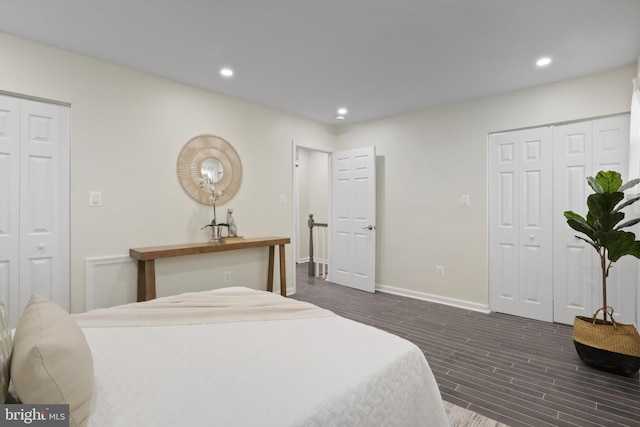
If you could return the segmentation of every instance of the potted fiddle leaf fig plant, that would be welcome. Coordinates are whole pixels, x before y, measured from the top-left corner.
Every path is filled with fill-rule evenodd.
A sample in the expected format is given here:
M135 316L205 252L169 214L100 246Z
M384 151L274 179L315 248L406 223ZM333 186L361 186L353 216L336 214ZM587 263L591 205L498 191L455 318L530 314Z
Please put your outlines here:
M597 251L601 269L602 307L597 310L592 317L576 316L574 323L573 340L579 356L585 363L599 369L622 375L632 375L640 369L640 336L634 325L626 325L616 322L607 305L607 279L614 263L624 256L631 255L640 259L640 243L633 232L623 230L640 222L640 218L624 221L625 217L623 209L640 200L640 195L625 201L624 192L640 183L640 179L635 179L623 184L620 173L613 171L600 171L596 176L587 178L588 183L594 192L587 197L588 212L586 218L571 211L563 212L569 226L584 236L575 236L584 241ZM602 319L597 318L599 312L602 312Z

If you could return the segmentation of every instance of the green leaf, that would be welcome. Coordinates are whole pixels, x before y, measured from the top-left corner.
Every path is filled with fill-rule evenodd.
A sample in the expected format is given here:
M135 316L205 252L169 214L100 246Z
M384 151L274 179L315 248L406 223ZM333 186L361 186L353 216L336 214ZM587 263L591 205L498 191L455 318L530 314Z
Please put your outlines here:
M563 213L567 220L568 225L573 229L586 235L595 242L594 234L595 232L594 228L581 216L571 211L567 211Z
M593 177L587 177L587 181L590 187L597 193L602 193L603 191L603 189L601 185L597 183L596 179Z
M604 193L610 193L617 192L622 185L621 173L614 171L600 171L596 176L596 181L602 188Z
M640 178L636 178L636 179L631 180L623 185L618 189L618 191L623 192L633 187L639 183L640 183Z
M631 205L637 201L640 200L640 196L636 196L632 198L620 205L615 208L615 211L619 211L630 205Z
M578 239L582 240L591 246L599 253L600 249L600 247L597 242L592 241L584 238L580 236L576 235L575 237Z
M568 219L582 219L582 221L585 221L585 219L580 215L572 211L565 211L564 214L565 218Z
M624 238L625 232L621 231L596 231L595 236L597 240L599 245L608 249L615 244L620 240Z
M604 239L605 241L603 245L608 249L608 258L611 262L615 262L625 255L632 254L630 251L632 251L638 242L635 242L635 234L629 232L619 231L614 231L616 232L602 233L607 235Z
M594 224L594 229L604 231L606 232L613 231L617 224L625 218L625 214L621 212L613 213L608 213L608 212L600 215L595 222L598 224Z
M635 241L632 246L628 249L628 254L640 259L640 241Z
M601 215L613 212L617 204L624 199L624 193L618 192L607 192L603 193L595 193L588 196L587 201L587 206L591 215L596 218L600 217Z
M636 218L632 220L630 220L616 227L616 230L620 230L620 229L629 227L634 225L640 222L640 218Z

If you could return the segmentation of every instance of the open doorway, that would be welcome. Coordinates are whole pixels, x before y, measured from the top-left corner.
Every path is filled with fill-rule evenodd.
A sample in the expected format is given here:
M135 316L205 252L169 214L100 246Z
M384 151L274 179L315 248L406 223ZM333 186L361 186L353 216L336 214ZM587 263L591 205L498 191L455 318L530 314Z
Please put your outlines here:
M311 272L315 277L319 275L325 276L328 271L329 238L328 227L317 226L317 224L328 224L330 213L330 152L293 143L294 159L294 184L293 188L294 210L294 259L297 271L304 264L305 272L310 270L309 266L312 265ZM313 229L313 246L311 236L312 232L309 226L309 215L313 215L313 219L316 225ZM294 275L294 290L296 284Z
M294 228L293 232L294 258L297 265L311 261L311 248L314 247L315 274L320 266L325 268L320 272L331 282L369 292L375 292L376 204L376 182L375 147L371 146L331 152L321 149L299 145L293 142L293 206ZM310 213L314 215L314 222L327 224L314 240L324 246L311 245L309 236L320 229L311 229L308 225ZM294 274L294 291L297 279Z

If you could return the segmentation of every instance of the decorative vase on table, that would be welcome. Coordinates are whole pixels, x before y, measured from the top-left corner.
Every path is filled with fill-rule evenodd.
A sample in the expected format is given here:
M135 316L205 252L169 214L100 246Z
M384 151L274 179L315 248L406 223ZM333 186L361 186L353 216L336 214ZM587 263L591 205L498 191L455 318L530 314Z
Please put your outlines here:
M203 226L201 230L207 227L211 227L211 235L210 239L211 243L219 243L222 235L222 227L229 226L225 223L218 223L216 216L216 202L217 198L223 195L222 191L216 189L213 179L209 174L203 172L202 177L199 183L201 189L210 192L210 201L212 205L213 213L213 218L210 224Z
M211 239L210 239L212 243L218 243L220 242L221 232L221 227L219 226L211 226Z
M640 183L640 179L634 179L623 185L620 173L613 171L601 171L594 177L588 177L587 182L594 192L587 197L588 214L584 217L571 211L564 211L568 226L587 237L575 236L595 249L598 254L601 269L602 305L592 317L575 316L573 338L577 353L585 363L598 369L622 375L632 375L640 369L640 336L634 325L627 325L616 322L613 316L613 309L607 306L607 280L612 265L622 257L628 254L640 259L640 241L636 241L634 233L622 230L640 223L640 218L623 221L625 217L623 209L640 200L640 196L629 197L626 201L624 192ZM602 319L597 319L597 314L602 311Z

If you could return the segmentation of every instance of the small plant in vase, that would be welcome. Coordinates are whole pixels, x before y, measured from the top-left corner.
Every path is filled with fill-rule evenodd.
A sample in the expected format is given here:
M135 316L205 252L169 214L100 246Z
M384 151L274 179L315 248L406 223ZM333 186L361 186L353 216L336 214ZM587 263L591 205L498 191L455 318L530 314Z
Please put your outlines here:
M211 176L207 173L203 173L199 181L199 185L202 190L210 192L210 200L212 204L213 212L213 218L210 223L202 227L201 230L211 226L211 239L212 243L219 243L221 237L222 227L228 227L228 224L224 223L218 223L216 216L216 199L224 194L221 190L217 190Z
M588 183L595 193L588 195L587 202L588 212L586 218L571 211L564 212L568 225L585 236L575 236L594 248L598 254L601 268L602 300L602 307L597 310L592 318L575 316L573 337L576 349L581 359L586 363L599 369L623 375L630 375L640 370L640 336L633 325L624 325L616 322L613 317L613 310L609 313L607 303L607 279L613 264L626 254L640 258L640 241L635 240L636 236L631 232L622 230L640 222L640 217L623 222L625 214L622 210L640 200L640 195L624 201L624 192L640 183L640 179L635 179L623 185L620 173L612 171L600 171L596 176L587 178ZM601 310L603 319L596 319Z

